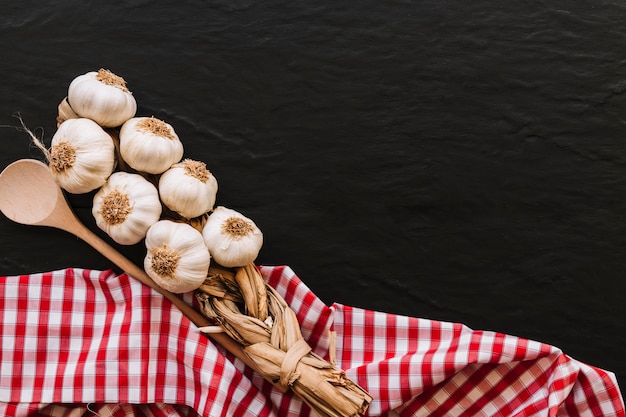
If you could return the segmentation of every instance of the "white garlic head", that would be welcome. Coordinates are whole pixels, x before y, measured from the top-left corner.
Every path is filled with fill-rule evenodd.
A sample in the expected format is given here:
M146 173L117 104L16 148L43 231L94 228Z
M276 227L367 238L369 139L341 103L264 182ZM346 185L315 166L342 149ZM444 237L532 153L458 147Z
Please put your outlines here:
M97 226L104 231L116 242L123 245L130 245L135 244L145 237L149 227L159 221L162 209L157 189L154 185L138 174L122 172L115 172L94 196L93 200L92 213L96 221Z
M217 180L206 167L205 163L189 159L186 159L179 163L175 164L160 176L158 187L160 196L163 203L170 209L189 219L205 214L214 208L218 187Z
M161 220L149 228L145 242L147 253L144 259L144 268L147 274L161 287L173 293L181 293L195 290L203 283L207 276L211 260L210 252L204 243L201 233L186 223L179 223L168 220Z
M173 165L181 160L184 151L182 143L171 125L159 119L152 117L136 117L125 122L122 126L119 133L120 143L120 152L123 160L135 170L152 174L161 174Z
M202 235L205 243L215 262L225 267L239 267L247 265L253 262L257 257L263 242L263 237L262 233L253 221L236 211L219 205L210 215L202 231Z
M91 119L103 127L118 127L135 115L137 108L136 100L128 89L124 79L105 69L101 69L97 72L93 71L76 77L70 84L68 91L67 99L72 110L79 116Z
M51 172L56 181L62 188L71 193L78 194L89 192L103 185L114 169L116 164L115 153L115 147L112 137L100 126L92 120L84 118L68 119L60 125L53 136L49 152L50 160L49 164Z

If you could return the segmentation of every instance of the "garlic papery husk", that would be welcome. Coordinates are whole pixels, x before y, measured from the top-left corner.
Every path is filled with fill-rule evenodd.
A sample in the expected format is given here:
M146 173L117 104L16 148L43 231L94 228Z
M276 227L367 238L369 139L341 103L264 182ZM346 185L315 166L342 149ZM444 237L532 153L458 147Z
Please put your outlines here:
M76 118L80 118L80 116L74 112L68 102L67 97L65 97L59 104L57 108L57 127L66 120Z
M176 164L163 173L160 177L158 185L159 192L162 202L170 209L188 219L203 215L214 208L218 186L217 180L206 167L205 163L189 159L185 159L184 161Z
M94 196L93 200L92 213L96 221L97 226L104 231L116 242L123 245L130 245L135 244L145 237L148 229L160 219L162 208L159 198L157 188L147 180L138 174L122 172L115 172Z
M152 174L161 174L174 164L180 161L183 155L183 145L171 125L159 119L152 117L136 117L125 122L122 126L119 133L120 143L120 152L125 162L135 170Z
M51 147L49 151L49 164L53 177L62 188L71 193L78 194L89 192L103 185L114 169L116 164L115 153L115 147L112 137L93 121L85 118L65 120L58 128L51 141Z
M207 276L211 260L210 252L204 243L201 233L186 223L179 223L168 220L161 220L149 228L145 242L147 252L144 262L144 268L147 274L161 287L173 293L183 293L197 289L203 283Z
M118 127L135 115L137 108L135 99L127 87L124 79L105 69L101 69L97 72L93 71L76 77L69 85L67 99L72 110L81 117L90 118L103 127Z
M236 211L219 205L209 216L202 232L203 238L215 262L225 267L240 267L254 262L262 246L263 241L263 237L262 233L253 221Z

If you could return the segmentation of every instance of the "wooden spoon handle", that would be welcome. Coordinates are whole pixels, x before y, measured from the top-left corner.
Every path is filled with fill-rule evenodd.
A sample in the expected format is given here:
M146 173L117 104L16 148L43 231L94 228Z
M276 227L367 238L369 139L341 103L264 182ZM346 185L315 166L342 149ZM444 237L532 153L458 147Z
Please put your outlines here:
M120 268L129 275L146 285L154 289L165 297L178 307L194 324L203 326L208 324L208 320L176 295L158 286L143 270L90 230L85 227L80 229L81 231L75 234Z
M212 324L207 318L191 306L185 302L178 296L164 289L157 284L140 268L81 223L77 222L72 228L71 232L83 240L116 265L132 277L157 291L179 308L181 312L197 326L202 327ZM225 333L213 333L208 336L228 351L244 362L248 366L262 375L258 370L257 366L249 358L244 351L242 346Z

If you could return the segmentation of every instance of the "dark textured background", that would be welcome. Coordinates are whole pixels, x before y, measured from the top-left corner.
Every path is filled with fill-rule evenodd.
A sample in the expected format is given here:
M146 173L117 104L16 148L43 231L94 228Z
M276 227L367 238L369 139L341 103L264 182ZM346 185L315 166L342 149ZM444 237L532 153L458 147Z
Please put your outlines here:
M153 115L171 123L185 144L186 156L205 161L219 181L218 203L238 210L252 218L264 232L265 243L257 264L288 264L323 300L419 317L462 322L473 328L499 331L553 344L577 359L616 373L621 385L626 384L626 277L626 124L626 28L626 5L619 1L500 2L496 1L288 1L59 1L50 6L29 0L4 4L0 24L0 125L19 126L15 112L48 143L55 131L56 107L74 76L103 67L125 77L139 104L139 115ZM111 268L110 264L81 242L62 232L13 224L0 217L0 275L36 272L68 267ZM42 158L23 131L4 126L1 139L0 168L22 157ZM82 220L91 225L89 196L71 198ZM140 246L121 249L138 262L143 257Z

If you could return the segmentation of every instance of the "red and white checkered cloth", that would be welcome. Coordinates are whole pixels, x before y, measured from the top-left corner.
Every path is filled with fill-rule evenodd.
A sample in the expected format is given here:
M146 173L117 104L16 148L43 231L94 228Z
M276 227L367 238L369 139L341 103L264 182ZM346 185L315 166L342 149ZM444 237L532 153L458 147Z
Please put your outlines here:
M124 274L76 269L68 269L55 272L0 278L0 415L13 416L255 416L309 416L310 409L291 393L283 394L229 354L221 351L161 295ZM553 346L498 333L472 330L463 325L388 314L335 304L329 307L319 300L288 267L260 267L263 276L282 295L296 313L304 335L315 352L328 359L331 342L330 331L336 331L337 364L374 397L367 413L372 416L626 416L623 401L614 374L576 361Z

